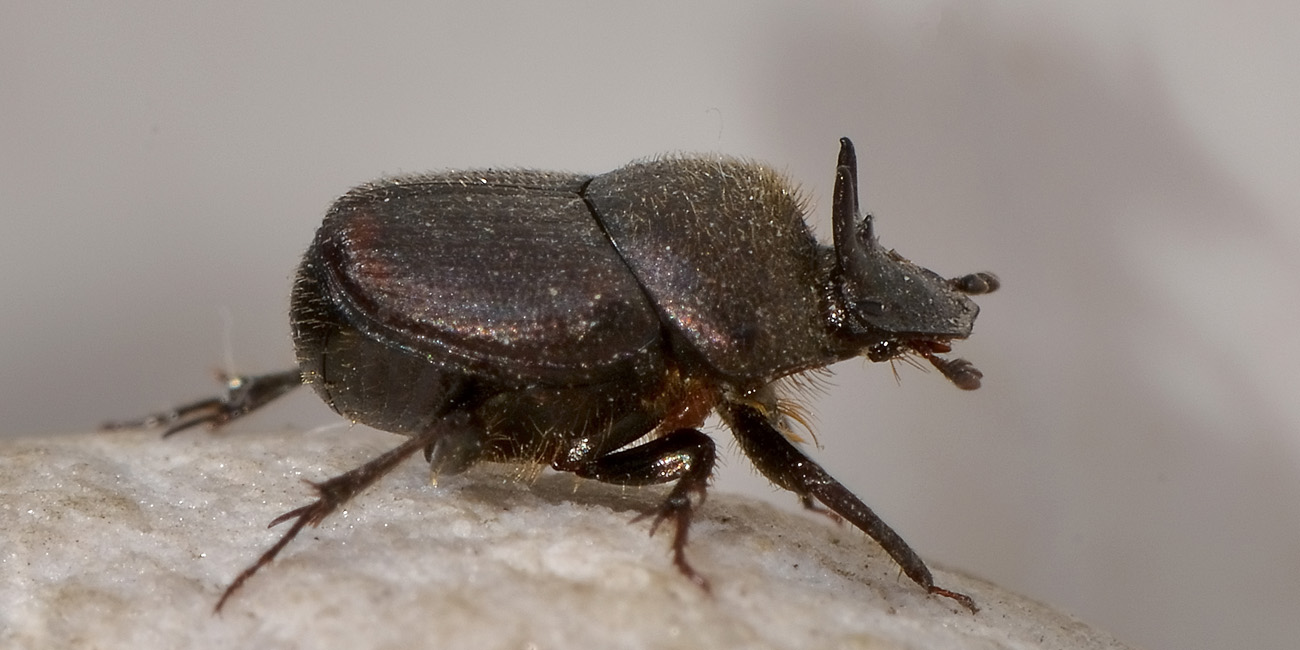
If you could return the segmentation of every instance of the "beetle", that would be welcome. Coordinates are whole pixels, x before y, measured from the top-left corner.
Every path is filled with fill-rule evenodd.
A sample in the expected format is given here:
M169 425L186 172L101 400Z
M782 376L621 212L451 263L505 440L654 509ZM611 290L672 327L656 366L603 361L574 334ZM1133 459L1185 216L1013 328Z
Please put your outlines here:
M833 246L818 243L805 221L805 203L789 182L765 165L731 158L672 156L639 161L598 176L519 170L458 171L393 178L359 186L334 202L300 263L292 289L290 319L299 367L274 374L228 378L224 395L107 428L166 426L165 436L201 424L217 427L259 408L302 384L309 384L330 407L354 422L407 436L399 446L344 474L313 484L319 498L272 521L293 523L280 539L227 586L216 610L309 524L315 525L417 451L423 451L435 477L460 473L478 461L529 462L594 480L628 486L674 483L652 517L651 534L666 520L674 523L673 562L683 575L707 590L708 583L685 558L688 531L715 466L715 442L699 429L710 414L718 414L760 472L814 510L819 504L876 540L919 587L977 611L970 596L937 586L922 558L866 505L791 443L797 413L781 392L790 378L854 356L881 362L905 357L925 359L962 390L978 388L983 374L966 360L943 358L953 340L968 338L979 308L968 296L993 292L1000 284L991 272L945 278L879 245L872 215L860 216L855 147L843 137L837 161L833 197Z

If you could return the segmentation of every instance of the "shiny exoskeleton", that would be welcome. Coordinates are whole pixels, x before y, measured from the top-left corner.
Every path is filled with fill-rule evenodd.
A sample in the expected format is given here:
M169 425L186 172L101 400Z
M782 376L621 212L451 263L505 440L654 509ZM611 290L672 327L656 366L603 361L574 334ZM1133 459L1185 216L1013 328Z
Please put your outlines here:
M395 178L357 187L335 202L302 260L293 289L290 314L299 367L282 373L229 379L226 395L118 426L169 425L168 434L199 424L219 425L256 409L304 382L349 420L408 436L405 442L365 465L316 485L319 499L274 520L294 522L282 539L232 582L217 607L309 524L314 525L416 451L423 451L435 474L455 474L482 460L533 463L621 486L676 482L654 515L651 531L666 519L675 524L674 562L686 577L708 588L683 555L692 513L702 500L715 463L715 442L698 429L712 412L719 414L760 472L813 508L817 502L874 538L919 586L976 610L970 597L936 586L923 560L868 507L790 442L790 410L780 393L781 379L858 355L880 362L909 354L925 358L961 389L978 388L982 374L968 362L938 357L970 332L979 308L966 296L994 291L999 281L987 272L946 279L879 245L871 216L859 216L856 156L849 139L841 139L833 201L834 246L819 244L804 221L804 204L788 182L764 165L721 157L668 157L638 162L598 176L520 170L452 172Z

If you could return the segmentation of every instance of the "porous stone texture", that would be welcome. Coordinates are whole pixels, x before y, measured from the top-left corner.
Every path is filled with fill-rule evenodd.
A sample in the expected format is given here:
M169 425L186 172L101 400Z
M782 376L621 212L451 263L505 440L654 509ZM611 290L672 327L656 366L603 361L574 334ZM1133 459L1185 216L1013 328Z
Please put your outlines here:
M522 477L518 468L487 465L432 486L417 456L320 525L305 532L214 615L213 607L227 583L278 538L282 528L265 529L271 518L311 501L312 491L301 479L320 480L350 469L400 442L395 436L359 428L315 433L181 435L162 441L156 432L122 432L7 440L0 451L0 647L9 648L533 648L1123 648L1109 636L1043 606L960 574L937 570L938 584L972 595L982 610L973 616L950 600L923 594L863 533L812 514L787 513L765 503L714 493L697 515L687 556L713 586L709 594L682 577L671 564L669 523L652 539L647 521L628 522L657 503L667 488L622 489L551 473Z

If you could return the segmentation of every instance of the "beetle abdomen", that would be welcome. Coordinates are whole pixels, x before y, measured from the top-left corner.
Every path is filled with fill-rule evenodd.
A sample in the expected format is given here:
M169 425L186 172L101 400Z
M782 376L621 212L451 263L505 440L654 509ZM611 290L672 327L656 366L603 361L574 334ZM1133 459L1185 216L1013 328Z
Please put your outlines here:
M441 417L460 389L461 375L429 362L420 354L395 347L384 341L370 337L351 324L349 315L333 302L327 289L328 277L318 261L308 256L299 267L291 298L291 325L302 377L330 407L350 420L392 432L410 434L426 429Z

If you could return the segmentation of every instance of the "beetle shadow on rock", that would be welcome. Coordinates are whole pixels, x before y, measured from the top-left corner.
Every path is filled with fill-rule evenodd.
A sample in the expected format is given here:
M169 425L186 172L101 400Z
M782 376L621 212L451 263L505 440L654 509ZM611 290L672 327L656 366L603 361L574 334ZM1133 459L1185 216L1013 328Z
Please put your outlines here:
M629 512L629 521L638 514L655 510L672 486L621 487L580 478L568 473L557 472L534 466L521 464L484 462L472 468L465 475L446 479L458 482L457 497L505 508L518 499L542 502L551 505L572 505L604 507L617 512ZM707 510L703 510L700 516L707 516Z

